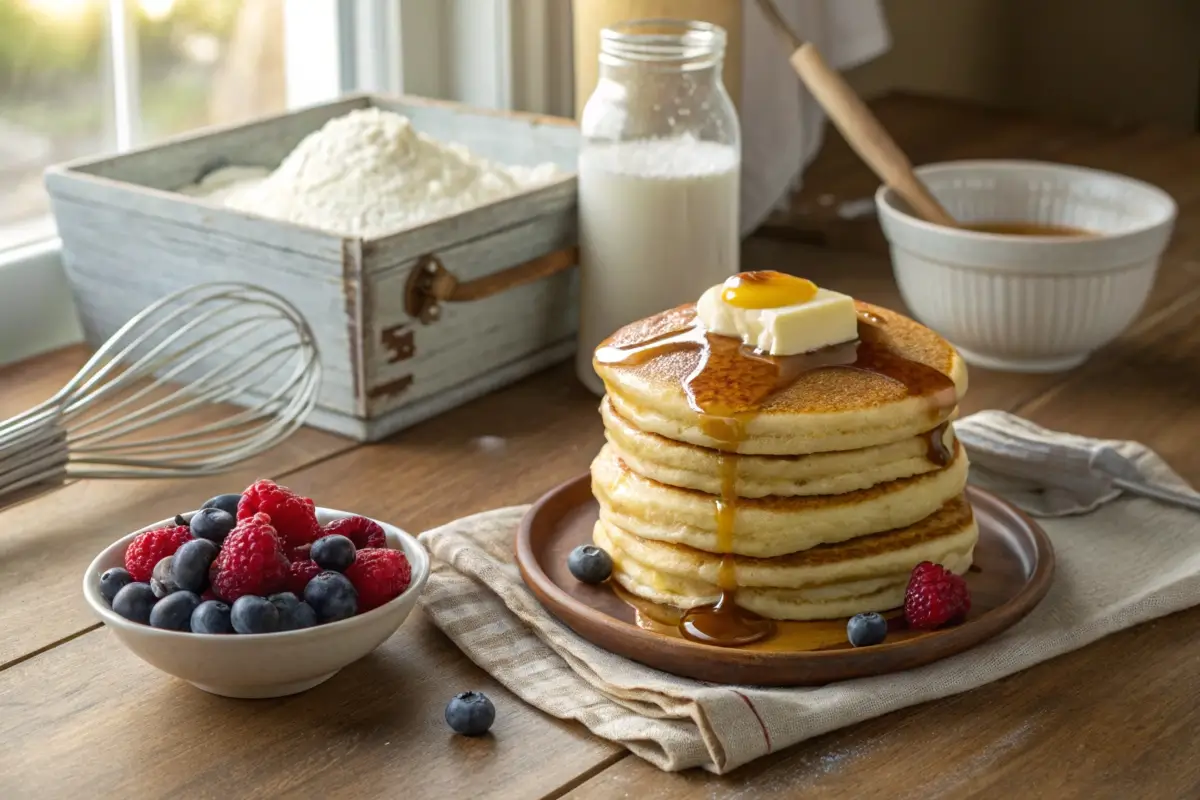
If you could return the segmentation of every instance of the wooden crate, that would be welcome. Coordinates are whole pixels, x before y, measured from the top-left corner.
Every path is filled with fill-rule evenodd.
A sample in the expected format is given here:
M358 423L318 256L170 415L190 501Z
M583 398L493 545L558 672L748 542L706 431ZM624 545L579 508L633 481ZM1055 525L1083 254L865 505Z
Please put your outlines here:
M275 290L295 304L313 326L324 366L324 380L310 424L362 440L377 439L570 356L577 322L576 185L577 130L571 120L477 110L438 101L363 95L242 125L205 131L118 156L81 160L50 169L45 178L63 244L64 260L89 344L103 341L140 308L169 292L205 281L242 280ZM570 173L562 179L521 195L381 238L343 237L218 206L173 191L228 163L273 168L306 136L333 118L370 105L408 115L416 129L444 142L457 142L498 163L530 166L551 160ZM443 303L426 296L435 289Z

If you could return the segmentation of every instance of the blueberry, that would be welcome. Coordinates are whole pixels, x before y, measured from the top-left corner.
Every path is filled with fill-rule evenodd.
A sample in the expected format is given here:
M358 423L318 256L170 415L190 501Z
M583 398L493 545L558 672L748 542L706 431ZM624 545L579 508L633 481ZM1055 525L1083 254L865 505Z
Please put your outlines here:
M115 597L119 590L133 581L132 577L127 570L117 567L105 571L100 578L99 591L101 595L111 606Z
M325 571L312 578L304 589L304 600L314 610L317 620L321 623L334 622L354 616L357 610L357 591L345 576L337 572Z
M223 602L216 600L208 600L199 604L191 614L190 624L192 632L200 634L232 634L234 631L231 620L231 608Z
M317 624L316 614L310 605L300 600L292 592L284 592L267 597L268 601L277 609L280 621L280 630L285 631L311 627Z
M335 534L319 538L312 545L309 557L324 569L343 572L354 563L356 550L352 541L347 537Z
M236 525L236 517L219 508L203 508L195 513L190 519L190 529L194 538L205 539L219 545Z
M855 647L866 647L882 643L886 637L888 630L888 623L880 614L872 612L858 614L850 618L847 624L847 636L851 645Z
M131 621L148 625L152 609L158 600L148 583L134 582L125 586L118 591L113 600L112 607L115 613Z
M445 718L448 725L458 734L475 737L486 734L494 722L496 713L494 705L487 696L479 692L467 691L452 697L445 710Z
M172 555L171 577L176 586L184 590L196 593L203 592L208 584L210 567L218 552L218 546L209 540L200 538L187 541Z
M610 577L613 567L612 557L604 550L593 545L580 545L572 550L568 558L568 569L576 579L584 583L595 584L602 583Z
M201 506L201 510L213 508L224 511L228 514L236 519L237 515L237 508L242 495L238 493L218 495L208 500Z
M239 634L255 634L277 632L280 627L279 614L275 606L263 597L251 595L245 595L237 599L232 606L231 613L232 628Z
M200 604L200 599L198 595L189 591L176 591L164 598L152 608L149 618L149 624L154 627L164 629L180 631L190 631L190 621L193 613Z
M163 598L180 589L173 576L173 556L168 556L158 561L153 570L150 582L150 586L156 597Z

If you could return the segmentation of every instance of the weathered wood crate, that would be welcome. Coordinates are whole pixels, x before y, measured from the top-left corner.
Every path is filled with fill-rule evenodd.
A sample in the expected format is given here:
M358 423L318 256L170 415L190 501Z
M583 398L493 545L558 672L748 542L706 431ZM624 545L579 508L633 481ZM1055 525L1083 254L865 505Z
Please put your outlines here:
M313 327L324 365L324 380L310 424L362 440L374 440L480 395L569 356L573 348L577 314L575 167L579 135L571 120L474 110L453 103L363 95L242 125L207 131L118 156L81 160L50 169L45 176L63 245L64 261L89 343L99 344L142 307L169 292L205 281L241 280L275 290L297 306ZM569 172L567 177L524 194L388 236L371 239L343 237L222 207L174 192L220 166L233 164L273 168L306 136L332 118L369 105L408 115L416 129L444 142L457 142L498 163L530 166L550 160Z

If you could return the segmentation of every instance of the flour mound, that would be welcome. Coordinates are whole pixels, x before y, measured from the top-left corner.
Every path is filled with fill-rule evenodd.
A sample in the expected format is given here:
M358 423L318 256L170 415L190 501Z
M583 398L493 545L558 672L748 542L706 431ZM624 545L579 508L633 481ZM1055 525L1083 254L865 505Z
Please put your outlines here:
M347 235L376 237L458 213L514 195L558 178L562 173L553 163L530 168L501 166L473 154L463 146L442 143L416 131L405 116L369 107L331 120L319 130L305 137L277 168L264 179L234 187L223 197L227 207Z

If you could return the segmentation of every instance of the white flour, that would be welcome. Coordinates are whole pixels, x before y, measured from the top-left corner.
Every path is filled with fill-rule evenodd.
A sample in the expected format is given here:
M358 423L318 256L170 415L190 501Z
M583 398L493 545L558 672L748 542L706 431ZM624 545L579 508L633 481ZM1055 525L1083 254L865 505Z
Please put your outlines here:
M377 237L481 206L554 180L564 174L550 162L532 168L504 166L476 156L460 145L444 144L414 130L407 117L369 107L332 120L300 142L274 172L244 167L230 167L215 171L196 184L179 191L240 210L346 235Z

